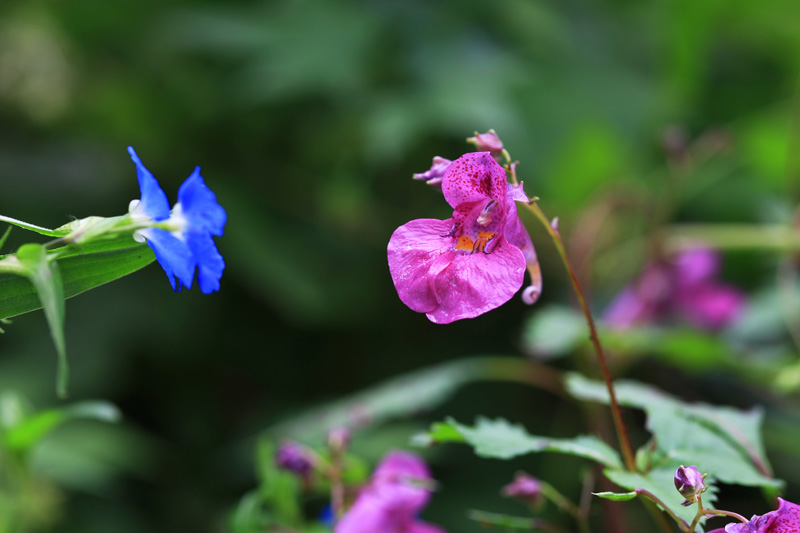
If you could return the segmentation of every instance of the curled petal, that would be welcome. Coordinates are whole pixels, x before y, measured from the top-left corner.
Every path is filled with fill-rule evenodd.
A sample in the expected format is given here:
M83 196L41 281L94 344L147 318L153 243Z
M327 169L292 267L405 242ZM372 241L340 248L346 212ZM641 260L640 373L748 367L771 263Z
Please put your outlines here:
M174 290L180 290L182 285L190 289L194 278L195 263L192 253L188 245L170 232L156 228L148 228L139 231L146 238L148 246L154 251L157 260L165 272Z
M138 206L148 217L155 221L160 221L169 218L170 214L169 203L165 193L160 187L157 181L150 171L143 164L133 148L130 145L127 149L133 162L135 163L137 170L137 176L140 188L141 195L141 199Z
M435 295L439 305L427 313L428 318L435 323L449 323L457 320L476 317L498 307L506 302L518 291L522 284L526 265L524 256L520 249L508 243L502 236L501 241L491 254L478 253L467 255L454 255L453 259L435 275Z

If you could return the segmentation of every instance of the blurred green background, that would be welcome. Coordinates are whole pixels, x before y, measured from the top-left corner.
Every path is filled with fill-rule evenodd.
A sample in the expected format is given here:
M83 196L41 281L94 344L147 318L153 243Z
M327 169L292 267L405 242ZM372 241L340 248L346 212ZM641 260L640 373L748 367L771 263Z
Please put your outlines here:
M0 11L0 214L55 228L73 217L122 215L139 190L125 147L132 144L174 202L178 186L197 164L230 217L218 246L227 263L220 292L207 297L194 290L173 294L158 265L68 301L66 335L72 368L71 399L102 398L120 406L122 423L76 422L56 430L37 449L32 460L44 483L29 499L47 532L221 531L240 496L255 485L255 436L271 425L405 371L458 357L523 352L522 321L548 302L569 303L570 294L551 244L527 217L544 268L543 302L529 309L518 299L480 319L436 327L398 301L386 265L385 248L393 229L412 218L449 217L441 196L409 178L438 155L453 159L470 149L462 140L477 130L496 129L519 166L528 194L539 196L545 213L559 217L598 311L645 262L649 233L666 221L787 224L798 201L797 131L800 115L794 100L800 63L800 4L794 0L617 0L301 1L3 0ZM796 396L779 396L728 371L689 372L675 364L639 358L619 369L689 398L747 407L760 402L772 406L766 436L778 476L789 480L788 498L800 501L800 455ZM539 434L573 435L584 427L580 409L522 385L474 384L428 414L356 434L354 446L372 461L436 419L451 414L469 422L477 414L509 417ZM580 461L532 457L502 464L473 458L468 449L430 455L441 490L424 516L457 532L480 531L464 517L466 508L515 511L497 492L522 467L569 491L577 481ZM56 360L44 316L38 312L16 318L0 338L0 391L16 391L36 408L59 405L54 388ZM740 251L726 255L725 279L753 292L774 288L777 253ZM743 514L767 510L755 492L727 491ZM595 234L595 214L610 206L624 211ZM13 230L6 251L30 240L31 235ZM778 327L771 341L790 347L785 329Z

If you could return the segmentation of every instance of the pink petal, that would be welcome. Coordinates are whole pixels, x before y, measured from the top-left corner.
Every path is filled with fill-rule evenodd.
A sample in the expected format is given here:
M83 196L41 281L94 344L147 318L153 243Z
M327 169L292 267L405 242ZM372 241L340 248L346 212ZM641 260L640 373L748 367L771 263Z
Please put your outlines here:
M694 288L684 288L677 293L676 306L688 321L699 327L714 329L724 327L740 315L743 308L745 299L743 294L736 289L717 283L707 282Z
M435 277L435 291L440 305L427 313L428 318L435 323L448 323L462 319L475 317L498 307L509 300L520 288L522 284L526 265L525 258L520 249L510 244L501 236L502 240L491 254L475 253L467 255L455 254L451 262L443 268Z
M795 533L800 532L800 505L778 498L779 502L779 509L775 512L777 516L768 531L771 533Z
M708 248L694 248L683 252L677 255L673 260L675 267L678 283L683 286L694 286L704 281L709 280L716 274L719 269L720 258L718 253Z
M450 164L443 177L442 188L446 200L454 209L464 204L474 203L490 199L497 201L502 207L505 203L507 180L505 170L496 162L489 152L475 152L465 154Z
M398 228L390 238L387 250L389 268L395 287L402 302L414 311L427 313L433 311L439 304L433 283L433 277L429 272L437 259L443 256L455 256L454 252L450 251L450 240L440 237L452 229L452 220L416 219Z

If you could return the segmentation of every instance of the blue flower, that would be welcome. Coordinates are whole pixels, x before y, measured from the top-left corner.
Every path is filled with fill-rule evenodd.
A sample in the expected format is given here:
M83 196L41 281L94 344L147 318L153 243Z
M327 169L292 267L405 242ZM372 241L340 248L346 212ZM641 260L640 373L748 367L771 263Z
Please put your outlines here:
M143 227L135 232L134 237L140 242L147 242L166 274L174 290L180 290L183 286L191 288L196 268L201 291L206 294L217 291L225 264L215 245L212 236L221 236L227 219L226 211L217 203L216 195L205 185L198 166L178 190L178 201L171 210L166 196L155 178L144 166L133 148L128 146L128 151L137 168L137 173L142 199L132 201L129 209L132 219Z

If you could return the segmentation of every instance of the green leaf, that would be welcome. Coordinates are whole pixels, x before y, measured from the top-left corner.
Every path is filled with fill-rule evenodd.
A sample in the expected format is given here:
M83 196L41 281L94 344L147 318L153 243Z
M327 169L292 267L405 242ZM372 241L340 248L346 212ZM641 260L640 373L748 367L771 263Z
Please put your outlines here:
M277 438L289 438L309 443L323 441L327 431L334 427L356 428L367 420L372 424L395 418L410 416L421 411L431 409L448 399L456 390L469 382L493 378L492 371L502 366L514 366L518 375L529 365L521 360L512 358L488 357L463 359L434 366L396 377L342 400L291 418L289 422L279 424L268 429L267 433Z
M66 407L42 411L24 419L10 428L6 429L2 436L3 447L19 452L26 452L34 446L48 433L65 422L76 419L91 419L109 422L117 422L121 417L119 410L112 404L102 401L87 401L74 404Z
M74 245L54 250L58 255L55 262L60 270L64 296L69 298L105 283L115 280L138 270L154 261L154 255L147 245L135 243L128 235L126 238L103 242L84 247ZM0 274L0 319L15 316L41 308L41 304L34 287L27 279L11 274Z
M550 305L533 313L525 325L523 335L523 342L525 349L533 355L543 359L550 359L568 354L588 339L588 329L583 315L565 306Z
M59 237L65 235L67 231L52 230L16 219L0 215L0 222L4 222L15 225L24 229L38 233L42 235L53 237Z
M592 436L580 436L570 439L562 439L530 435L519 425L514 425L503 419L492 420L484 418L478 418L473 428L449 419L448 424L462 436L465 442L473 447L477 455L488 458L507 459L528 453L547 452L554 452L583 457L611 467L621 467L621 462L618 453L602 441ZM443 428L439 425L435 434L442 434ZM449 437L449 433L443 433Z
M64 292L61 277L57 265L51 262L44 247L38 244L27 244L20 247L17 253L17 257L26 272L27 277L35 289L36 293L43 308L58 355L59 363L58 367L57 388L58 395L63 398L67 395L67 387L69 371L66 356L66 350L64 334L65 302Z
M607 492L591 493L595 496L613 501L630 501L638 496L637 492L633 491L632 492L622 493Z
M653 387L632 381L615 382L615 389L620 405L643 409L647 415L647 427L655 436L658 449L664 452L664 458L677 463L697 465L700 470L726 483L766 487L780 487L782 482L773 478L765 455L760 430L763 414L759 409L743 411L728 407L686 403ZM605 383L591 381L577 374L570 374L566 380L566 389L576 398L604 403L609 403Z
M620 486L629 490L642 489L646 490L658 498L674 513L689 524L695 518L697 507L683 507L681 504L684 500L674 487L674 475L679 463L671 463L645 474L616 469L606 469L604 473L608 479ZM711 487L702 495L704 508L714 509L713 503L716 501L715 488Z

